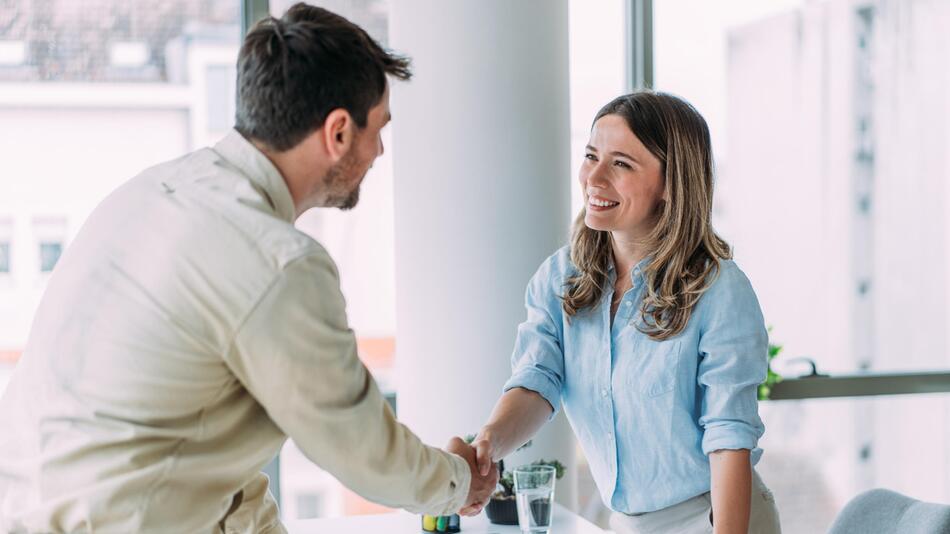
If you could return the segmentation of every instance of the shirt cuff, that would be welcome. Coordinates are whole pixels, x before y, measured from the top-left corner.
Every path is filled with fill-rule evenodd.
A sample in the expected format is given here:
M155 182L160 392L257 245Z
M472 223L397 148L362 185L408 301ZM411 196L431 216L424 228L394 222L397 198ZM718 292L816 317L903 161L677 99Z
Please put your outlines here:
M541 395L551 406L553 410L548 419L550 421L556 416L560 408L560 388L549 376L539 369L532 367L528 367L515 372L504 385L503 393L518 387L533 391Z
M703 453L706 455L718 450L736 450L747 449L751 451L756 448L759 433L753 428L743 424L738 423L706 427L703 435L702 444Z
M456 514L465 506L471 484L471 470L467 461L457 454L450 453L449 457L451 461L452 477L450 482L450 486L454 485L454 492L452 497L443 510L432 510L430 514L436 516Z

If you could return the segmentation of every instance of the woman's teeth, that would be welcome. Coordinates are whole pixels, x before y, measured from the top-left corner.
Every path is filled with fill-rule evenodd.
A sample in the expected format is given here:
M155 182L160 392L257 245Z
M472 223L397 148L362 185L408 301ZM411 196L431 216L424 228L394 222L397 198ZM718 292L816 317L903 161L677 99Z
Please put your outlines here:
M592 198L588 200L590 205L601 207L610 207L615 206L619 204L619 202L614 202L602 200Z

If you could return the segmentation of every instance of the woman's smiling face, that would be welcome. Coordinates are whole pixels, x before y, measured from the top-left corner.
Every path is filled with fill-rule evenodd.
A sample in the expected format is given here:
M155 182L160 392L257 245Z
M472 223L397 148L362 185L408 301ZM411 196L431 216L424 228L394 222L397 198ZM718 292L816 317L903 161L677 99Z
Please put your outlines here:
M642 143L633 133L621 116L609 114L597 120L592 128L591 135L579 173L579 182L585 195L586 205L585 223L590 229L620 233L629 238L639 239L649 234L656 222L657 208L664 195L664 184L662 164Z

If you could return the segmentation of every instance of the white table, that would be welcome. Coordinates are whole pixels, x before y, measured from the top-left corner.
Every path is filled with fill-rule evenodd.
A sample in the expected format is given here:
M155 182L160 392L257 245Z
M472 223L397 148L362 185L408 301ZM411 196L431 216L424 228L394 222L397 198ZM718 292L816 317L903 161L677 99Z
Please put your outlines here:
M285 523L290 534L366 534L370 533L393 534L418 534L423 533L421 526L421 516L401 511L395 513L334 518L289 521ZM552 526L549 532L553 534L605 534L603 530L560 505L555 504ZM461 517L461 534L520 534L519 526L492 525L483 512L477 517Z

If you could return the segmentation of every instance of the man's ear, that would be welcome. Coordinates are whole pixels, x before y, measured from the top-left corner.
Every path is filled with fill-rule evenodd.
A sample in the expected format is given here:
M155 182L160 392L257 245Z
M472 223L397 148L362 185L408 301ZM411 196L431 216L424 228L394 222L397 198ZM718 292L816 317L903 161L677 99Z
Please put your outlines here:
M323 139L327 152L332 162L335 162L342 158L350 149L354 138L355 122L350 114L346 109L338 108L333 110L327 115L322 129Z

